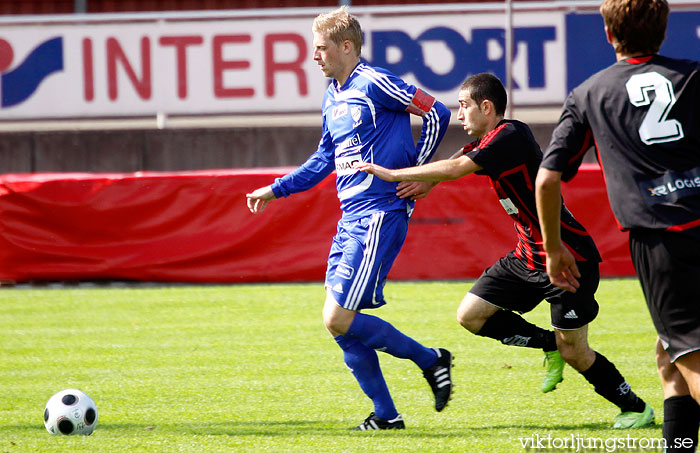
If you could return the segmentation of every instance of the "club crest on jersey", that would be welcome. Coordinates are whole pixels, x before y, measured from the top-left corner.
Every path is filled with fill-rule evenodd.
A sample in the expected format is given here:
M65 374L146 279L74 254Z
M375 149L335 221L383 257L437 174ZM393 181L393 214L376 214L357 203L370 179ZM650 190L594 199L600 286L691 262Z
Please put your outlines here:
M336 120L345 116L348 112L348 104L346 103L342 103L338 105L337 105L333 108L332 115L332 120Z
M353 129L359 126L362 122L361 117L362 113L361 106L354 106L350 108L351 116L351 117L353 121Z

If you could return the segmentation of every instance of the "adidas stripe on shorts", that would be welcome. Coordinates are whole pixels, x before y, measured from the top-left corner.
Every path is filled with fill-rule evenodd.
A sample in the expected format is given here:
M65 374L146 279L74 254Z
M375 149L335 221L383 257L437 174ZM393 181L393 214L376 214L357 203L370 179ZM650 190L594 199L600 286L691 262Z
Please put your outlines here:
M599 281L599 270L597 262L576 262L582 276L578 279L580 286L575 294L561 289L552 284L546 272L527 268L526 264L511 252L496 263L484 271L469 292L497 307L521 313L529 312L545 299L550 303L551 321L553 327L562 330L570 330L582 327L595 319L599 309L595 296Z
M408 227L408 215L404 209L395 211L379 212L353 220L340 219L330 250L325 282L326 289L331 291L339 305L350 310L377 308L385 304L383 290L387 275L404 242Z

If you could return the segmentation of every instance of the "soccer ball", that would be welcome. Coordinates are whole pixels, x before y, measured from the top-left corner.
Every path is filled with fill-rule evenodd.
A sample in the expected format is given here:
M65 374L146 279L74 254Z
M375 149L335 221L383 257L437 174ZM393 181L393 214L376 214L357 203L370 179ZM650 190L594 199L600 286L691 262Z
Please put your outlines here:
M54 394L47 402L44 413L44 424L49 433L53 435L71 435L75 434L90 435L96 427L98 416L97 408L95 403L88 395L81 391L76 389L67 389Z

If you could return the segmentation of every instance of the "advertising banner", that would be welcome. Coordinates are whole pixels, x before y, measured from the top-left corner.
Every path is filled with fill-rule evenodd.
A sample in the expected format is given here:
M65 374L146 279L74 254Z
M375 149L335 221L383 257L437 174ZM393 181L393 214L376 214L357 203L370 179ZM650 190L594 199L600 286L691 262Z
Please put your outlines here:
M334 177L329 177L310 190L270 204L262 214L252 215L246 207L245 193L289 172L290 168L238 170L215 170L169 173L165 172L129 174L52 173L0 175L0 283L49 281L126 279L130 280L229 283L260 282L323 281L329 248L340 216ZM501 207L486 176L440 183L429 197L417 202L405 243L388 277L393 280L415 280L476 279L484 269L518 245L512 220ZM634 276L625 233L619 232L607 201L602 175L597 166L583 166L577 178L563 188L568 205L594 238L604 259L600 269L602 276ZM468 200L489 200L485 203L473 203Z
M21 21L5 18L0 29L0 119L145 116L160 113L168 115L190 115L317 112L328 82L312 60L312 19L321 11L309 8L241 13L173 15L155 14L58 16L44 20ZM468 75L488 71L506 81L506 17L502 4L435 5L430 7L353 8L364 29L363 59L374 65L384 67L455 107L459 85ZM512 100L516 106L560 106L570 88L614 60L614 54L605 39L601 17L589 3L578 9L562 3L554 7L539 6L517 11L512 16L513 35ZM666 48L670 55L700 59L700 3L697 11L681 11L672 13Z

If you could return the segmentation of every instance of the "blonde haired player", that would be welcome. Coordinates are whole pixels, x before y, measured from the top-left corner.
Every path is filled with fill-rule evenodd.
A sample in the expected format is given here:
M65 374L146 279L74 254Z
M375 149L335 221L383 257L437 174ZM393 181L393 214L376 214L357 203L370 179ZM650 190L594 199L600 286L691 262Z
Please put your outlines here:
M390 183L358 171L354 166L361 162L377 162L391 168L423 164L432 157L446 130L450 115L449 110L431 96L386 70L360 62L362 34L359 22L344 7L317 17L313 24L314 59L325 76L332 79L322 101L322 135L317 151L297 170L247 195L248 206L253 213L261 212L269 201L311 188L335 170L337 191L343 213L329 255L325 282L326 294L323 315L324 324L343 352L345 362L374 406L373 412L355 430L404 429L405 423L394 404L380 368L376 351L411 360L421 369L434 394L436 410L441 411L447 405L452 389L451 367L452 355L446 349L425 347L380 318L360 311L378 308L385 304L383 289L389 271L404 242L414 202L397 196L397 192L413 193L427 189L419 185ZM420 139L414 144L409 119L410 113L424 119Z

